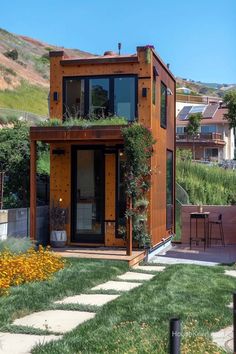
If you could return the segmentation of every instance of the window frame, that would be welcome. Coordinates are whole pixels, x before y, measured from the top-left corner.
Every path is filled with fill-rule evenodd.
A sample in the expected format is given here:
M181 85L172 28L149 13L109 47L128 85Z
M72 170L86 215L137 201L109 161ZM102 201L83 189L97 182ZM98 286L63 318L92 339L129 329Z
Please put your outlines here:
M166 129L167 127L167 95L168 97L167 92L167 87L163 81L161 81L160 88L160 124L161 128ZM166 88L165 89L165 112L164 121L163 123L162 110L162 87Z
M63 120L64 122L67 118L65 117L66 111L65 107L66 97L66 81L69 80L82 80L82 78L85 82L84 87L84 117L88 116L89 114L89 80L92 79L109 79L109 110L112 116L113 115L114 115L114 84L115 78L127 78L129 77L134 78L134 99L135 97L134 103L135 107L134 108L135 115L133 119L127 119L128 122L132 122L136 120L138 116L138 78L137 74L117 74L115 75L97 75L77 76L79 75L73 76L63 76Z

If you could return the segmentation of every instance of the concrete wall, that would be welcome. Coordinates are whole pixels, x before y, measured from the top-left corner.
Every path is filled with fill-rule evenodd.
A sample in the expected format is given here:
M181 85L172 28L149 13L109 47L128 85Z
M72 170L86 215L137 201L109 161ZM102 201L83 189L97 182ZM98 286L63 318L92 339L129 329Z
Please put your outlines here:
M203 207L203 211L210 211L209 220L216 219L220 213L222 214L222 218L225 241L226 244L236 244L236 205L230 206L215 206L207 205ZM182 243L189 243L190 229L190 213L198 211L198 206L190 205L183 205L181 208L181 239ZM213 226L212 232L214 233L213 237L219 237L219 226ZM199 233L201 236L203 229L200 224L200 219L199 222ZM195 226L194 219L192 222L192 226Z
M29 212L29 208L16 208L18 209L0 210L0 240L3 240L10 236L14 236L23 237L29 236L30 231ZM41 206L37 208L37 240L43 243L47 243L48 237L49 237L48 224L49 215L48 206Z

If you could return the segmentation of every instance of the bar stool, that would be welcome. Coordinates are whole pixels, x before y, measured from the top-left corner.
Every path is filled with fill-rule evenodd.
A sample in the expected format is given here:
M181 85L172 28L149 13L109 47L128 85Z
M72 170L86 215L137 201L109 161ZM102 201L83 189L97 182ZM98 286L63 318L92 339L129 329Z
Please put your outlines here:
M209 223L209 243L211 246L211 241L214 240L221 240L223 246L225 246L224 235L222 221L222 214L219 214L217 219L215 220L210 220ZM219 226L219 228L220 238L212 237L212 229L213 225Z

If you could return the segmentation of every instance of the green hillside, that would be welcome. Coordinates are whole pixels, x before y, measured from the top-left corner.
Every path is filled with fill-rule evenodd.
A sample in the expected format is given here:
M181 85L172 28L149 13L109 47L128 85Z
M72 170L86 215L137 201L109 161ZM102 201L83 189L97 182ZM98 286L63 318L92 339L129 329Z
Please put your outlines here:
M45 116L48 115L48 89L38 86L31 85L23 80L20 86L14 90L8 90L0 91L0 107L8 108L25 111L34 113Z
M197 163L193 163L190 161L177 159L176 182L180 184L185 189L189 196L190 202L192 204L221 205L236 204L236 170L226 170L217 166L207 166Z

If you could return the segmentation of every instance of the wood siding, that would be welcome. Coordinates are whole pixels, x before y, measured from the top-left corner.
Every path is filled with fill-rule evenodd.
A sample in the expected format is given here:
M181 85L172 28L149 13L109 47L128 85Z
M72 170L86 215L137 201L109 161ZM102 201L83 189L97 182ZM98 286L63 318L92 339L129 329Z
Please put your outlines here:
M137 53L137 62L120 62L108 64L92 63L80 65L78 60L75 65L62 65L62 56L52 56L50 73L51 77L50 100L50 114L51 118L58 118L62 119L63 113L63 77L80 76L134 74L138 76L138 121L148 128L152 129L153 135L157 142L154 148L155 152L151 162L154 172L152 176L152 186L149 195L150 206L149 207L149 225L153 246L157 245L163 238L167 238L174 230L174 226L171 230L166 230L166 153L167 149L172 150L175 156L175 82L173 77L159 58L150 50L151 56L147 61L146 48L140 47ZM71 214L71 149L72 141L60 143L51 143L51 150L56 147L65 149L65 155L51 155L51 177L50 196L51 200L63 199L63 206L68 207ZM105 245L110 246L124 246L125 242L121 239L115 238L115 219L116 215L115 211L116 207L115 193L116 177L116 163L114 154L106 154L105 160ZM167 129L160 128L160 88L161 80L174 94L167 97ZM156 105L152 104L153 65L157 68L159 76L156 79ZM58 101L53 101L53 93L58 91ZM70 240L70 232L71 226L69 222L67 226L68 239ZM147 89L147 95L143 98L142 91L143 87ZM73 141L73 145L80 144L80 141ZM106 140L100 142L106 145ZM86 141L90 145L91 141Z

